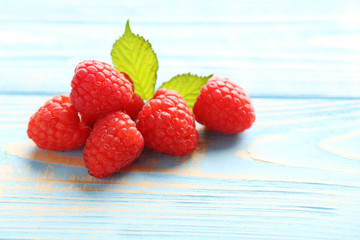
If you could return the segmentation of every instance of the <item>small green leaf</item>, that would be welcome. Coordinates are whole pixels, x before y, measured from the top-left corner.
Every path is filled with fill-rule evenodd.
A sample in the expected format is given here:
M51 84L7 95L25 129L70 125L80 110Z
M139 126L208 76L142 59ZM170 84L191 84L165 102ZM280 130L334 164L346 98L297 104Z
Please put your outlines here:
M153 96L157 76L158 64L157 56L154 52L150 43L142 37L131 32L128 19L124 34L114 44L111 53L114 66L119 72L123 72L129 75L133 82L135 89L135 93L139 94L143 99L148 100Z
M160 88L164 88L170 90L175 90L184 98L188 105L191 110L191 111L200 92L201 87L207 83L207 81L214 75L210 75L206 77L196 76L198 75L192 75L190 73L186 74L178 75L168 81L162 84Z

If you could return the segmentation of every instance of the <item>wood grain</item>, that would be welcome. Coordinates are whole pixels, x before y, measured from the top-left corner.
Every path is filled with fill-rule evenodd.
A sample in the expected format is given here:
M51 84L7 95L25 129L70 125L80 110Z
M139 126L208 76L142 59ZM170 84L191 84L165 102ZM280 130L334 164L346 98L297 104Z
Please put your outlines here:
M228 76L243 86L252 96L321 97L359 97L360 57L359 39L360 17L360 1L348 0L339 2L335 0L297 1L290 3L286 0L272 1L222 1L221 4L214 1L175 1L168 3L158 0L151 3L140 1L128 3L121 1L108 1L104 4L100 4L96 1L59 1L59 3L44 3L40 1L15 0L3 4L0 13L1 26L0 31L0 64L5 71L0 71L0 91L4 93L12 92L23 93L50 93L69 92L74 69L78 62L85 59L96 59L111 62L110 53L113 43L123 34L126 20L130 19L132 30L150 40L159 59L158 86L178 74L191 72L206 76L211 74Z
M201 137L198 149L192 155L181 157L170 157L147 150L132 166L108 179L98 180L89 176L81 163L81 150L57 152L39 150L28 142L25 132L27 119L31 113L22 110L31 104L39 106L46 97L11 95L15 107L0 105L0 111L15 111L19 127L3 128L1 141L0 192L1 219L0 233L11 238L33 237L85 238L84 232L95 238L123 236L127 239L138 238L187 238L208 239L227 238L264 239L355 239L359 237L360 195L360 160L338 152L353 150L352 154L356 156L360 153L355 146L349 147L354 143L336 144L359 134L358 121L353 120L360 114L358 100L298 99L253 99L257 115L257 122L250 130L235 136L221 135L198 126ZM6 125L10 122L3 118L1 123Z

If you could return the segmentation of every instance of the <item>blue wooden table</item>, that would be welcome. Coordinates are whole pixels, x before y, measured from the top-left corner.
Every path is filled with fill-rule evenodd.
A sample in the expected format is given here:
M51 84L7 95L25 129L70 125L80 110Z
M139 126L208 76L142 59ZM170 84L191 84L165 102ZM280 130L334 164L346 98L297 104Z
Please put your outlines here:
M116 1L71 0L51 1L0 0L0 239L360 239L360 0L337 0L201 1ZM122 35L128 18L134 32L140 34L151 42L159 60L158 85L181 73L227 76L242 86L253 99L257 120L252 128L238 135L224 135L208 131L199 125L200 140L198 148L192 154L181 157L171 157L146 150L133 165L109 178L99 180L89 176L81 158L82 150L59 152L40 150L27 138L26 131L29 117L48 99L55 95L69 92L74 69L77 63L85 59L96 59L111 63L110 51L115 40Z

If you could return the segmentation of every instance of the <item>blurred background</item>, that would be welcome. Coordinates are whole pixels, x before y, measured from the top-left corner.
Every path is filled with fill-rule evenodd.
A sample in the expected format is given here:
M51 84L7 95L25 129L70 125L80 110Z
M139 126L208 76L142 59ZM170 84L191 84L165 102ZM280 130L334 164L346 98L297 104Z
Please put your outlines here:
M111 63L110 51L114 42L123 34L128 18L132 31L149 40L158 58L159 65L157 86L178 74L190 72L194 74L227 76L245 88L252 97L329 97L356 98L360 96L360 0L245 0L239 1L199 0L163 1L75 0L48 1L0 0L0 93L17 93L56 94L70 91L70 83L76 64L85 59L97 59Z

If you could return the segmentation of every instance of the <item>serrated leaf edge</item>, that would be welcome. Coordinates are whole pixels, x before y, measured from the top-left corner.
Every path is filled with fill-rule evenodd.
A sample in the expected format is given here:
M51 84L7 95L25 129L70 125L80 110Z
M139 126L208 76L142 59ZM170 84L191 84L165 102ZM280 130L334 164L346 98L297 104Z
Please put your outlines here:
M143 82L138 81L134 81L134 85L140 87L135 88L135 92L140 95L143 99L148 100L153 96L155 88L157 76L158 65L158 61L157 56L155 52L152 47L151 43L143 37L137 34L132 33L128 19L127 21L124 34L119 39L114 42L111 54L113 61L114 67L117 69L122 68L126 68L124 64L121 64L120 58L115 55L124 55L128 66L132 66L128 69L133 72L126 72L129 76L135 79L135 72L139 72L139 68L141 68L141 64L135 64L144 58L148 55L144 54L141 58L132 56L131 58L125 57L133 53L130 53L122 50L127 49L131 49L131 45L135 40L129 41L131 43L125 46L126 41L121 41L127 38L131 38L135 39L140 42L140 48L150 48L155 57L155 64L151 66L153 68L154 74L153 76L155 80L153 84L146 84L147 81ZM131 65L131 60L129 59L136 59L136 63ZM146 76L140 75L137 79L145 79ZM141 55L141 51L137 51L136 54ZM118 61L114 61L115 58ZM119 47L122 45L124 47Z
M179 74L173 77L169 80L163 83L157 90L163 88L164 85L169 84L175 79L181 77L195 77L206 80L205 81L205 83L201 86L199 90L202 88L213 75L214 74L212 74L208 76L200 76L196 74L186 73L182 74ZM200 92L198 93L193 93L189 92L191 93L185 94L183 96L187 103L191 111L195 103L196 99ZM179 91L180 90L174 89L173 88L170 90L175 90ZM189 101L190 100L192 101Z

